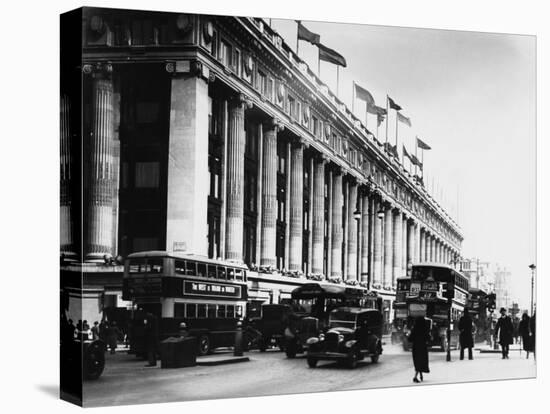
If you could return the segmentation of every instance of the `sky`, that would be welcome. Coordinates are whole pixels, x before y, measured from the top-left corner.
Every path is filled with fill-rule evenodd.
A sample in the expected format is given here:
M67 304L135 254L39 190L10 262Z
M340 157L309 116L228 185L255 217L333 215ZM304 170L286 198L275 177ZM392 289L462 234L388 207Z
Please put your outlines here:
M415 135L431 146L432 150L424 152L424 178L428 190L461 227L464 237L462 256L474 257L508 269L511 273L510 284L511 298L527 309L530 299L530 264L536 262L536 45L534 36L424 29L303 21L308 30L320 34L321 42L346 57L347 67L337 70L336 65L321 61L320 77L351 110L353 81L370 91L379 106L386 107L386 93L403 108L401 113L411 119L412 127L400 123L398 129L398 147L404 144L409 152L415 152ZM295 52L297 25L294 21L272 19L271 25ZM317 48L304 41L299 41L298 54L316 74L318 69ZM366 127L382 141L386 139L385 123L377 131L374 116L369 115ZM388 140L395 144L395 111L390 111ZM365 118L365 104L356 100L355 113L361 120Z

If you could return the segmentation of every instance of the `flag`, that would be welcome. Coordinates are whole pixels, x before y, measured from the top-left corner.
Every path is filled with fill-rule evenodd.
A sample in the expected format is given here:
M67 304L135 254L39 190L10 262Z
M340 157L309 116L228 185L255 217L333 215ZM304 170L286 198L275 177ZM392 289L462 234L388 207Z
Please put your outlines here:
M421 161L419 160L418 159L415 155L411 154L410 157L411 162L415 165L419 167L422 171L423 168L423 165Z
M402 107L395 103L393 99L388 96L387 97L389 102L389 106L390 108L395 110L398 111L402 109Z
M367 111L369 107L374 105L375 103L374 99L369 91L354 82L355 94L356 98L357 98L366 102L367 104Z
M391 155L398 159L399 159L399 156L396 145L392 145L391 143L387 142L383 144L385 145L384 146L385 150Z
M346 67L348 66L344 57L335 51L327 47L320 43L318 43L317 46L319 49L319 59L325 61L341 66Z
M397 118L400 122L404 123L410 127L412 126L411 123L410 118L408 118L403 115L399 112L397 112Z
M431 150L431 147L427 144L417 137L416 138L418 147L424 150Z
M377 126L379 127L385 119L385 115L380 113L377 113Z
M303 40L308 42L314 45L316 45L320 43L320 35L312 32L307 29L304 25L302 25L301 21L296 21L298 24L298 30L297 35L299 40Z
M402 148L403 156L406 157L412 162L411 156L406 149L405 145L402 145Z
M376 104L373 104L368 106L367 111L372 114L379 115L383 115L383 116L387 115L387 113L386 109L375 105Z

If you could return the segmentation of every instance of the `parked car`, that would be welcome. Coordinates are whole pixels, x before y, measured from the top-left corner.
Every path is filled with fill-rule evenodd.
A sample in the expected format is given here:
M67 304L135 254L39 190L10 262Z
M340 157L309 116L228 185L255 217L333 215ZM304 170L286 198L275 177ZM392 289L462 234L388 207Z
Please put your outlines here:
M377 363L382 352L383 313L378 310L350 307L341 307L330 312L328 326L326 332L308 339L307 362L310 368L315 368L319 360L333 360L346 365L350 368L356 368L357 362L370 356L372 363Z
M285 330L289 323L289 318L292 312L291 307L285 304L266 304L262 306L262 317L255 322L255 328L262 334L258 344L259 350L263 353L269 346L278 346L282 351L284 348L285 338L284 334Z

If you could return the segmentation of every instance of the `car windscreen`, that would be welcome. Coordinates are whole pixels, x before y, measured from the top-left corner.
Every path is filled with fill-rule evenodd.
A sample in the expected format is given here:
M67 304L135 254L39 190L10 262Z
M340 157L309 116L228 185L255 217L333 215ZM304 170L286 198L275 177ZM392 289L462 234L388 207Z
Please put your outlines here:
M332 328L339 327L354 328L356 320L356 314L348 312L336 310L330 313L329 322L329 327Z

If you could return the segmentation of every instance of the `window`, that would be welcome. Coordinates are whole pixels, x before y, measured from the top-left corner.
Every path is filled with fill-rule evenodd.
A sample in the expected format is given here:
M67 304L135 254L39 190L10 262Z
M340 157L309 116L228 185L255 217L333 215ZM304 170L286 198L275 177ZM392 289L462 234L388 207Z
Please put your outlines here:
M312 118L312 129L313 135L317 137L319 133L319 121L314 115Z
M235 50L235 58L233 62L233 66L235 71L238 76L240 76L241 62L241 54L239 50Z
M197 305L192 303L188 303L187 305L186 303L186 317L189 318L196 318L197 314Z
M226 310L226 306L224 305L218 305L217 308L217 318L225 318Z
M232 47L226 41L222 40L221 42L220 51L220 58L223 63L228 67L232 67Z
M208 304L207 307L207 317L210 318L215 318L216 316L216 305L210 304Z
M226 279L226 268L224 267L219 266L218 269L218 278L224 280Z
M274 86L274 80L271 78L270 77L267 83L266 97L271 101L273 100Z
M136 162L135 167L135 188L159 188L160 175L159 177L160 163L158 162Z
M257 88L262 95L267 95L267 88L268 88L266 75L260 70L258 70L257 87Z
M243 275L243 270L241 269L235 269L235 276L236 280L243 280L244 276Z
M197 318L206 318L207 314L207 308L206 304L198 304L197 307Z
M234 268L228 268L227 271L228 280L234 280L235 276L235 272Z
M289 96L288 99L289 109L289 113L291 117L292 118L296 118L296 106L297 108L296 102L294 98Z
M197 266L197 275L203 277L207 276L206 275L206 264L202 263L198 263Z
M234 316L235 312L234 305L227 305L226 308L226 317L229 318L234 318L235 314Z
M217 267L214 265L208 265L208 278L217 278Z
M174 270L176 274L185 274L185 262L180 260L175 260L174 265Z
M196 267L196 262L190 261L185 262L186 274L191 275L195 275L197 274Z

